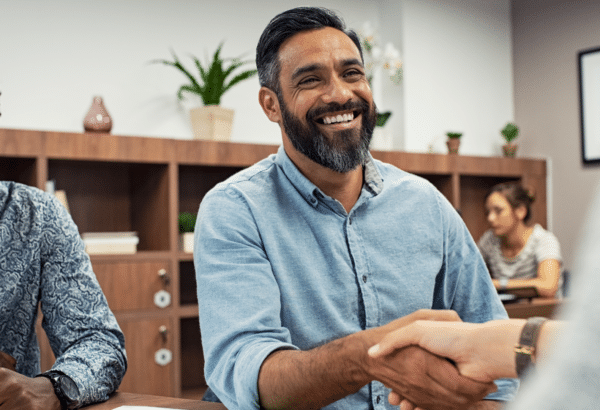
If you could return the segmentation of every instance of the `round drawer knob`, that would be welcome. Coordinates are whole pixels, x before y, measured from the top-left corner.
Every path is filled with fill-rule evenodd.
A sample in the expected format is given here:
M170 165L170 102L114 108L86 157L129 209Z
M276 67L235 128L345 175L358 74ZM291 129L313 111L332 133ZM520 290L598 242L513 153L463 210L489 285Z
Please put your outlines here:
M161 291L156 292L154 296L154 302L157 307L161 308L165 308L169 306L171 302L171 297L170 293L164 290L159 290Z
M165 366L172 362L172 353L169 349L163 348L161 348L155 352L155 362L159 365L161 366Z

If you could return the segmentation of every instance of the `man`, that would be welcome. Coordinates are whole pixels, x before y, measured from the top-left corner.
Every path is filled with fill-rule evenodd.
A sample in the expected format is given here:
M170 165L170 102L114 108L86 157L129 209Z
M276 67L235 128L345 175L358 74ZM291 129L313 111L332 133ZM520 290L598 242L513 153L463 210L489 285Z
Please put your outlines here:
M123 335L95 277L77 228L64 206L52 196L38 189L12 182L1 181L0 186L0 317L0 349L3 353L3 365L0 369L0 409L74 409L92 403L106 400L109 394L118 388L127 367ZM40 374L38 344L34 329L39 305L43 315L42 325L47 335L56 360L50 371Z
M281 127L283 144L277 153L215 187L201 202L195 236L195 262L207 384L228 408L387 409L389 388L424 409L468 408L496 387L492 384L476 383L460 376L452 364L415 347L400 350L383 360L372 360L366 350L386 334L417 319L459 320L454 310L463 320L478 322L507 317L477 248L456 211L429 182L372 159L368 149L377 114L364 69L360 45L355 33L346 31L343 22L327 9L297 8L276 16L264 30L256 50L260 84L259 101L267 117ZM492 400L510 400L516 385L505 380ZM497 401L488 400L475 404L481 408L499 408Z

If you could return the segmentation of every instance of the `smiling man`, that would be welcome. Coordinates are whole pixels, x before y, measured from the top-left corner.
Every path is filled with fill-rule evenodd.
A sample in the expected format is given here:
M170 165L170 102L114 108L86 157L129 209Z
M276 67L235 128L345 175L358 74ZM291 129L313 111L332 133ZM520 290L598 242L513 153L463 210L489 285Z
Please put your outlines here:
M194 252L206 380L213 393L229 408L360 409L390 409L387 399L390 389L424 409L499 408L499 401L512 399L517 384L510 379L484 385L460 376L453 364L416 347L403 348L382 359L371 359L366 351L386 334L419 319L458 320L480 322L507 317L483 261L462 220L445 198L427 181L371 158L369 147L377 112L365 73L360 43L355 33L346 29L341 19L327 9L301 7L279 14L266 27L257 46L257 64L261 86L258 99L268 119L280 125L283 144L277 153L218 185L202 200L196 230Z

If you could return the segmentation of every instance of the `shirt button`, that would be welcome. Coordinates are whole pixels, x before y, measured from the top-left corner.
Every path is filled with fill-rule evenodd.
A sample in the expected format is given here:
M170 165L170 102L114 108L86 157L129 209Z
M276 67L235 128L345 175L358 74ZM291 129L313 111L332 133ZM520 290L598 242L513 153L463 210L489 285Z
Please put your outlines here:
M349 217L349 222L350 226L352 223L352 219L353 218Z
M367 283L367 277L368 276L364 275L363 274L362 279L364 283Z
M379 396L377 396L376 400L376 404L379 404L381 400L381 397Z

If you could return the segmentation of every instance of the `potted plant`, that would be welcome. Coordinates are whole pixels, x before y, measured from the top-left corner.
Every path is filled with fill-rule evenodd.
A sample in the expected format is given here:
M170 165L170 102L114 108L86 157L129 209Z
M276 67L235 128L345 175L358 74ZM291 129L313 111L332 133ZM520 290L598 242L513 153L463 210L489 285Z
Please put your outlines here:
M194 138L227 141L230 137L234 111L220 106L222 95L237 84L257 74L257 69L250 69L234 74L234 71L252 61L244 61L239 58L222 58L220 55L223 44L221 42L210 61L204 66L197 57L191 56L199 73L197 78L184 66L172 50L173 61L165 60L155 60L154 63L160 63L177 68L182 73L186 76L189 82L181 86L177 93L178 99L183 99L184 92L198 95L202 100L204 107L190 109L190 116L192 124Z
M178 221L180 236L180 245L181 249L185 252L192 253L194 246L194 230L196 222L196 215L189 212L181 212L178 216Z
M446 142L450 154L457 154L459 149L460 141L462 134L461 132L447 132L446 135L448 138Z
M508 122L502 130L500 131L502 135L506 142L502 147L504 156L507 157L515 157L518 145L513 142L514 139L518 137L519 129L514 123Z

